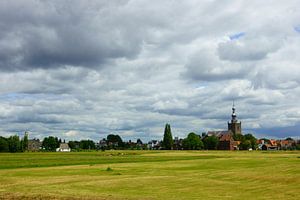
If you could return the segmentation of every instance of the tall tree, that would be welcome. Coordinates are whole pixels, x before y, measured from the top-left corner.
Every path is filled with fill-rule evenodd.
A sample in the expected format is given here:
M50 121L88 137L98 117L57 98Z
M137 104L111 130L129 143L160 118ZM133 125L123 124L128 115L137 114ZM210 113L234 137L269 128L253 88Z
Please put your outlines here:
M23 151L27 151L28 149L28 132L26 131L24 135L23 142Z
M166 124L165 127L163 141L163 145L164 149L171 150L173 146L173 140L171 130L170 124Z

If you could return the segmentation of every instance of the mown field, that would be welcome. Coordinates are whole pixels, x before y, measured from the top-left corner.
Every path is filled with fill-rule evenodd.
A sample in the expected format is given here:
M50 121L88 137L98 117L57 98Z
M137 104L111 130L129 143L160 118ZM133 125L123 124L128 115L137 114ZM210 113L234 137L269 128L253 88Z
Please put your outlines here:
M40 153L0 154L0 199L122 199L244 199L300 199L300 152L249 152L201 151L107 151L102 152L54 153Z

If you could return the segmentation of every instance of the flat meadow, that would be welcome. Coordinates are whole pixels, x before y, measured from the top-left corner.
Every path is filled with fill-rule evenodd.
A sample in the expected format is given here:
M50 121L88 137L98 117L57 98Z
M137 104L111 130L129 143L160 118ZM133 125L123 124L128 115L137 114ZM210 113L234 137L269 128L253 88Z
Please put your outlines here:
M284 151L270 152L254 151L250 152L246 151L106 151L104 152L81 152L61 153L57 152L49 153L42 152L32 153L0 153L0 199L111 199L115 200L130 199L237 199L300 199L300 151Z

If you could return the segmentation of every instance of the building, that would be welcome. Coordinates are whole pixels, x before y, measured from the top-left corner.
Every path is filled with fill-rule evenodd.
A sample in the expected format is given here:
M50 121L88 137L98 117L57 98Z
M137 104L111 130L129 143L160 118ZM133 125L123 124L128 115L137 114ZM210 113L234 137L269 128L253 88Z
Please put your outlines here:
M278 140L277 141L276 140L277 144L281 150L291 150L296 149L296 141L290 138L288 139L282 140Z
M238 145L240 144L240 141L235 141L233 137L233 132L232 134L231 130L227 130L229 131L209 131L207 134L207 136L213 136L213 135L217 137L219 141L219 143L217 149L220 150L237 150L239 149Z
M148 142L147 148L151 150L157 150L161 149L161 141L156 140L152 140Z
M61 143L59 147L59 148L56 149L57 152L70 152L71 150L71 149L67 143Z
M229 131L225 131L221 134L219 136L219 140L218 149L221 150L237 150L239 149L238 144L239 146L240 141L235 141L233 137L233 134L230 129Z
M35 139L28 140L28 151L39 151L42 147L42 143L39 139L33 138Z
M279 147L276 145L267 144L263 144L262 146L262 150L279 150Z
M237 117L235 111L235 106L233 101L232 114L231 122L228 122L228 131L230 130L234 135L238 134L242 134L241 123L241 122L237 120Z
M258 141L257 139L258 149L261 150L265 150L263 151L270 150L279 150L279 147L276 141L277 140L271 140L273 139L269 140L259 139Z
M183 150L183 145L182 142L183 144L183 139L176 137L175 137L173 141L173 150Z
M98 146L99 149L106 149L108 145L107 146L107 141L104 137L103 139L99 141Z
M232 121L228 122L228 130L226 131L211 131L207 132L207 136L215 136L219 139L218 150L238 150L239 148L240 141L235 141L234 139L234 135L242 134L241 122L237 120L237 115L236 115L234 103L233 104L232 111L231 120Z

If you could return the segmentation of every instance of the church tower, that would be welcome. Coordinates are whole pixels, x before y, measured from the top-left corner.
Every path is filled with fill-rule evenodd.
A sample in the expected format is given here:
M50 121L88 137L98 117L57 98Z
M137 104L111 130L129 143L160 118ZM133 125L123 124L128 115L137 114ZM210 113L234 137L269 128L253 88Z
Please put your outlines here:
M231 131L234 135L239 134L243 133L242 132L241 127L241 122L237 120L237 117L235 111L235 106L233 101L232 113L231 118L231 122L228 122L228 131Z

